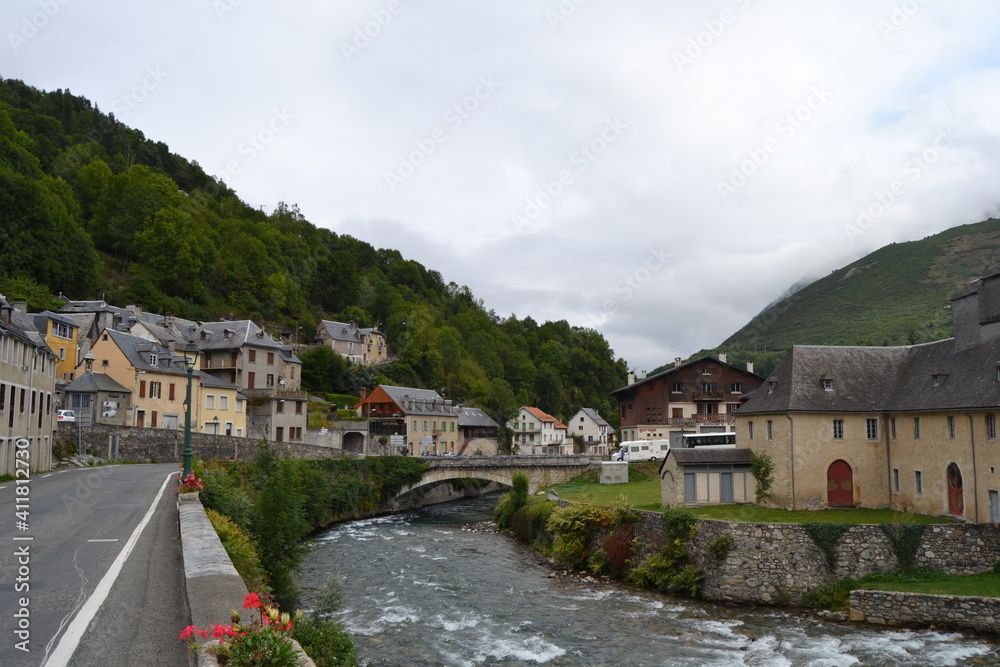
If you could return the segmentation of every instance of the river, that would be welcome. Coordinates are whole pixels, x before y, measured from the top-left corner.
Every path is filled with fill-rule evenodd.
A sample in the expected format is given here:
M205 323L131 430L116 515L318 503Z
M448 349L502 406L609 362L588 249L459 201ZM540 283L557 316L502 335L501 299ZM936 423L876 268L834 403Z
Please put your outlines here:
M933 631L888 630L824 623L807 615L778 610L739 608L680 599L629 588L554 576L527 551L505 536L462 529L469 524L491 519L496 497L461 501L428 507L418 512L340 524L318 535L305 561L300 581L308 600L333 575L341 577L346 603L337 616L353 638L362 663L371 666L588 665L667 666L680 665L815 666L868 665L889 666L1000 665L1000 644L957 633Z

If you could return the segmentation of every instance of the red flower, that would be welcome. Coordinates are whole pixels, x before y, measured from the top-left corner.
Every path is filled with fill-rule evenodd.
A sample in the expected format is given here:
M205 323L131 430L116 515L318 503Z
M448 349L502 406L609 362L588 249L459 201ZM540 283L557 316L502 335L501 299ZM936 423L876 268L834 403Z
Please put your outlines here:
M178 638L181 641L188 641L194 639L194 634L197 630L197 627L193 625L188 625L184 629L180 634Z
M257 593L256 592L252 592L245 596L244 605L244 609L253 609L261 607L261 602Z

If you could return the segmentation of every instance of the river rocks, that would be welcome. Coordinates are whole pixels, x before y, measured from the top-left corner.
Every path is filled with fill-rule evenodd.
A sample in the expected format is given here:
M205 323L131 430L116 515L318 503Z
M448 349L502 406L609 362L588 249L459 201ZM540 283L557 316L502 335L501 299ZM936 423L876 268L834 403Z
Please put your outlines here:
M495 522L489 521L483 521L461 527L464 532L469 532L487 534L499 534L500 532Z

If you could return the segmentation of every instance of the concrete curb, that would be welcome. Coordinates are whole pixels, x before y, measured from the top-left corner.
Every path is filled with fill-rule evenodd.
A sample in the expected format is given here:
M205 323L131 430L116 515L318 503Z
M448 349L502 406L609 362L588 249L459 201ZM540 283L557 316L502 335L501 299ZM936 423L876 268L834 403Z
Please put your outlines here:
M232 563L196 494L183 494L178 500L178 511L186 593L190 615L190 623L200 628L208 628L214 624L229 624L232 609L245 613L243 609L244 598L249 592L245 584ZM217 659L206 649L214 642L204 642L196 657L198 667L217 665ZM293 641L294 645L299 652L299 667L315 667L315 663L307 656L298 643Z

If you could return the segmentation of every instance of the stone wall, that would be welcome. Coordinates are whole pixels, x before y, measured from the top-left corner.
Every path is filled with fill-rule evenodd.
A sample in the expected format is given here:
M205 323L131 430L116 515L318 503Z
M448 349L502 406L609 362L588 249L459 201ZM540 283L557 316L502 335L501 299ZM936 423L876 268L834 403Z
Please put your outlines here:
M992 524L945 524L941 525L928 526L924 533L920 548L917 553L916 566L937 569L953 574L977 574L989 568L1000 559L1000 525Z
M97 424L82 429L83 447L89 452L110 460L157 462L181 462L183 458L184 434L183 430L173 430ZM191 437L193 458L218 458L236 460L250 460L255 457L259 441L249 438L192 432ZM342 449L296 442L271 443L280 452L287 452L293 458L326 458L348 456ZM56 435L57 439L77 441L77 432L73 424L58 424ZM117 437L118 442L117 453L115 457L115 441Z
M850 593L851 620L891 626L944 626L958 630L969 630L991 634L1000 634L1000 598L985 598L962 596L934 595L858 589Z

